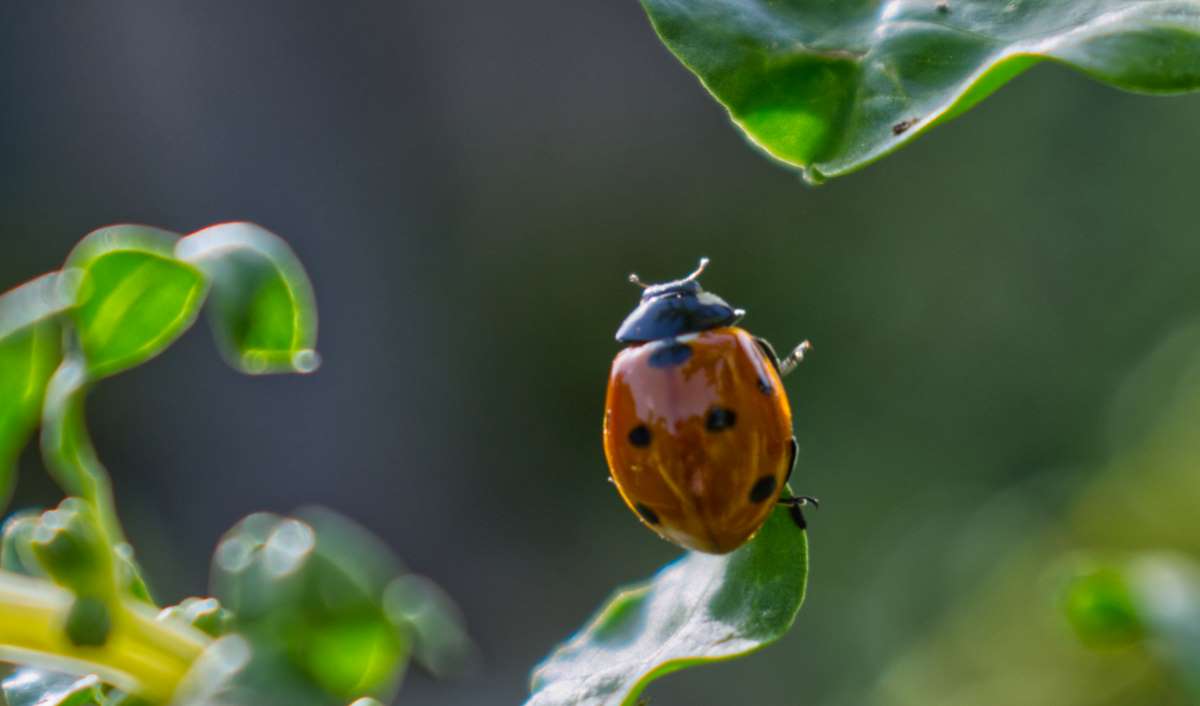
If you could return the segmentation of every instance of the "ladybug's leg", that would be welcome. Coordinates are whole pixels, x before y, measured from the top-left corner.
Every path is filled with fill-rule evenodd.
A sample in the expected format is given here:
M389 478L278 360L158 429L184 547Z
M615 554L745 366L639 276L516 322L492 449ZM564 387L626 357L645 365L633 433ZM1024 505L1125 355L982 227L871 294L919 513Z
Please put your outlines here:
M799 344L787 357L780 359L770 342L763 338L757 336L756 341L764 355L772 364L781 377L789 374L802 362L806 353L812 349L812 344L806 340Z
M803 507L811 504L814 508L819 508L819 500L810 496L791 496L793 497L781 498L776 502L781 505L785 505L789 507L791 516L796 525L801 529L807 529L807 524L802 511Z
M785 376L792 372L804 359L805 354L812 349L812 345L809 341L805 340L795 347L793 351L779 362L778 369L781 376Z
M755 337L755 341L764 355L771 363L778 373L780 366L780 360L771 343L764 338L760 337Z

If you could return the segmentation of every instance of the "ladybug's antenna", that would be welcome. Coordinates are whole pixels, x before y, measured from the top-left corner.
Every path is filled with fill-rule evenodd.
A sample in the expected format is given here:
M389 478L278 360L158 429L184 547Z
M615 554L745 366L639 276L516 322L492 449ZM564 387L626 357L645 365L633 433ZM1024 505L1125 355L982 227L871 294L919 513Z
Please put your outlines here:
M709 264L709 258L703 256L699 262L698 266L693 272L683 279L678 281L680 283L686 283L695 281L699 277ZM642 282L637 274L631 273L628 278L630 282L644 289L650 288L652 285Z
M699 262L698 267L690 274L681 281L686 282L691 282L696 280L703 272L709 264L709 258L705 257L702 257Z

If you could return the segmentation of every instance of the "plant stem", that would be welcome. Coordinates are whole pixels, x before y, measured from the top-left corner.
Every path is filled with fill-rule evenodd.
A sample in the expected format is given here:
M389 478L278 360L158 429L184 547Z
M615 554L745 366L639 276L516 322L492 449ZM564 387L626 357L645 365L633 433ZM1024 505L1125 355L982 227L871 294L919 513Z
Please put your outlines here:
M42 451L48 470L65 492L82 498L92 505L107 536L108 543L113 546L126 541L116 512L109 474L97 457L86 427L84 404L90 382L85 361L80 353L70 351L48 382L43 411Z
M102 647L78 647L68 640L63 627L73 600L71 593L48 582L0 570L0 657L17 662L73 673L94 674L122 689L159 703L168 702L192 664L212 641L205 635L185 624L157 620L151 608L122 599L115 606L112 631Z

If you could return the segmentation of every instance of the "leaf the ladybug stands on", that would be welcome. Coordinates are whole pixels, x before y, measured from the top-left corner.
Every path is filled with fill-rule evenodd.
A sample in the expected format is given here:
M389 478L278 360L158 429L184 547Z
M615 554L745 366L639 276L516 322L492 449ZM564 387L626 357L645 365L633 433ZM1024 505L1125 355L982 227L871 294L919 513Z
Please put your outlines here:
M784 507L775 510L755 539L733 553L718 556L693 551L663 569L651 580L618 590L583 630L553 652L533 673L532 695L525 706L632 706L650 682L677 669L728 659L754 651L782 637L791 627L804 599L808 568L807 534L797 528Z

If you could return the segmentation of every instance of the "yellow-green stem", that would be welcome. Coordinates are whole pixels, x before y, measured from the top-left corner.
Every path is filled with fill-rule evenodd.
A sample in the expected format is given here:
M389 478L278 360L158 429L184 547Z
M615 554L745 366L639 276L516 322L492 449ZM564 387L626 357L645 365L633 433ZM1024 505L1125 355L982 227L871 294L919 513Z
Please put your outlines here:
M78 647L66 638L64 625L73 597L69 592L45 581L0 570L0 657L16 662L82 674L95 673L108 682L157 703L168 702L192 665L212 640L187 624L156 619L154 611L147 606L123 600L118 603L109 637L102 647Z

